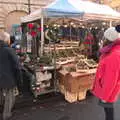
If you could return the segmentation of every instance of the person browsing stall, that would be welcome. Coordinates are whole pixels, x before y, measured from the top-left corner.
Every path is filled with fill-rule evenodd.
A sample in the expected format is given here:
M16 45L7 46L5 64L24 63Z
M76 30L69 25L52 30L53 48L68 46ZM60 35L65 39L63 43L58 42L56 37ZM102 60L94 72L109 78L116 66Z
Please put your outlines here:
M104 47L100 50L101 56L99 62L99 63L96 74L95 80L93 85L92 92L99 100L99 105L101 105L104 109L106 118L104 119L107 120L114 120L114 104L117 100L119 95L120 95L120 25L115 26L117 27L111 27L107 29L104 33L104 35L105 39L106 39L104 43Z

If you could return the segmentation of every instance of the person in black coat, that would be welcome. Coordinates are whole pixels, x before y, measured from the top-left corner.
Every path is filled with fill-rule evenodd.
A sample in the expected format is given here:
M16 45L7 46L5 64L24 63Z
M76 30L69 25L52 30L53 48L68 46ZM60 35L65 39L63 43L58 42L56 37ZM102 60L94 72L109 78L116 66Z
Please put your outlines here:
M5 96L4 105L3 116L3 120L7 120L8 119L12 116L11 111L11 110L13 107L15 101L14 88L18 85L20 78L19 63L18 58L15 52L12 48L10 48L6 41L4 43L4 40L0 40L0 92L1 90L0 94L1 94L0 96Z

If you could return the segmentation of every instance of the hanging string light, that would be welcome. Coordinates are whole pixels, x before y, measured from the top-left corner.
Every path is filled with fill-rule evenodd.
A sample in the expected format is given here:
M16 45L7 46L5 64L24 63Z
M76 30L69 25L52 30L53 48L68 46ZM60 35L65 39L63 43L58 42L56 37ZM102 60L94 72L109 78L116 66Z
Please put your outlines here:
M57 27L60 27L60 25L57 25Z
M73 25L74 28L76 28L76 25Z
M63 26L66 28L69 26L65 25Z
M101 29L104 31L104 28Z
M92 28L93 27L90 27L90 31Z
M98 29L98 27L95 27L95 29Z
M85 28L85 26L82 26L82 28Z
M74 23L72 22L69 24L74 25Z
M58 24L54 24L54 27L58 26L56 25Z
M82 23L79 24L82 25Z
M103 22L102 25L106 25L106 22Z

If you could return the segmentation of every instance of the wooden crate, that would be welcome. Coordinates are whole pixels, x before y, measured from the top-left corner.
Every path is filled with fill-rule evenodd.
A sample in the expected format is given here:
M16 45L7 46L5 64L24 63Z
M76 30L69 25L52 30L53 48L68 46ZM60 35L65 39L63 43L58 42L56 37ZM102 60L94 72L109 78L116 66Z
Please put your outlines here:
M76 93L72 93L68 91L65 91L65 100L66 100L70 103L76 102L78 99L78 94Z
M79 101L86 99L87 89L85 89L85 90L77 92L78 93L72 93L68 91L65 91L65 95L64 93L65 97L65 100L69 102L69 103L73 103Z
M78 92L78 100L82 100L86 99L87 89L83 90Z
M59 84L59 88L60 92L64 95L65 93L65 89L64 85Z
M81 88L82 89L91 89L91 87L93 83L95 74L91 73L93 74L86 74L82 73L84 74L80 73L69 73L71 74L66 74L65 87L66 90L71 92L74 93L79 92Z
M59 78L60 82L59 87L62 94L64 94L65 98L65 100L66 100L71 103L75 102L79 100L83 100L86 99L86 95L87 91L91 89L92 87L92 86L94 79L95 75L94 71L93 73L74 73L76 72L70 73L66 73L62 71L61 73L60 71L60 75Z
M66 74L68 74L68 72L63 70L62 70L57 73L57 74L59 82L60 85L64 85L66 80Z

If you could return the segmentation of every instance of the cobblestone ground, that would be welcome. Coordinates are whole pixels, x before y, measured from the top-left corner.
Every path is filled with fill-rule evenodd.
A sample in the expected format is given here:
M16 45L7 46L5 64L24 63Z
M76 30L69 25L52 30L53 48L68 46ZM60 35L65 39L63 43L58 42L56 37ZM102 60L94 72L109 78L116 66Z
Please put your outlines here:
M49 96L48 98L44 98L47 100L42 100L38 103L34 105L31 103L28 104L30 105L23 105L27 103L16 105L17 106L15 110L13 115L12 120L104 120L104 114L103 109L99 106L97 104L97 100L96 98L92 96L88 96L87 99L87 100L70 104L71 103L66 102L62 96L52 97ZM119 103L115 105L115 120L120 120L120 105Z

